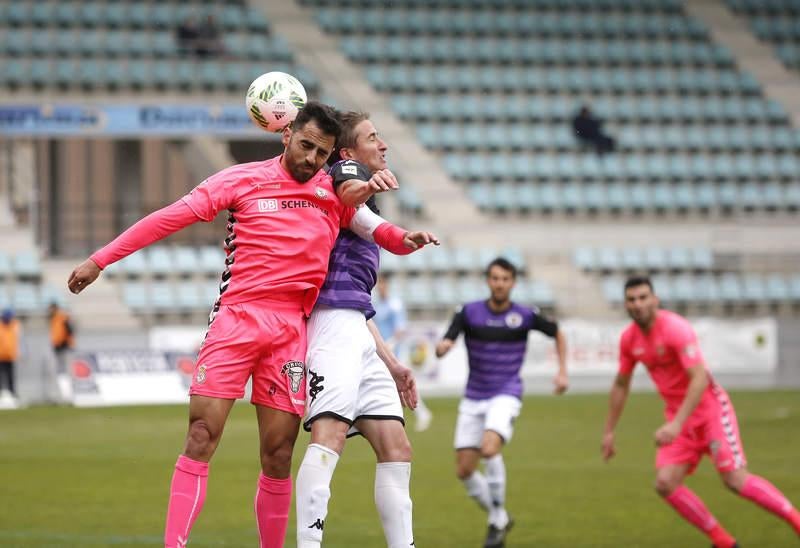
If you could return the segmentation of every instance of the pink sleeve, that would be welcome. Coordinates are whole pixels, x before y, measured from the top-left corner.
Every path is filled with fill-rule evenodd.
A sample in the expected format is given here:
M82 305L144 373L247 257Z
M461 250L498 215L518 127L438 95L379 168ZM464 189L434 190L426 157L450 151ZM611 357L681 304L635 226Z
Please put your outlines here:
M396 255L406 255L411 253L415 250L410 249L404 245L403 240L407 231L388 222L384 222L377 227L373 233L374 240L379 246Z
M688 321L683 320L675 322L670 326L668 340L668 349L674 352L677 360L684 369L704 364L704 359L699 347L696 335Z
M154 212L145 217L126 230L115 239L104 247L94 253L90 258L102 269L115 262L201 219L181 198L172 204Z
M619 366L618 373L624 375L630 375L635 368L636 362L631 353L629 338L626 331L620 338L619 353Z
M357 208L352 207L343 205L340 220L340 228L348 228L350 225L356 213Z
M231 176L227 169L213 175L194 188L189 194L185 195L182 199L200 219L206 222L212 221L220 211L231 208L233 200L233 185L228 184L231 180Z

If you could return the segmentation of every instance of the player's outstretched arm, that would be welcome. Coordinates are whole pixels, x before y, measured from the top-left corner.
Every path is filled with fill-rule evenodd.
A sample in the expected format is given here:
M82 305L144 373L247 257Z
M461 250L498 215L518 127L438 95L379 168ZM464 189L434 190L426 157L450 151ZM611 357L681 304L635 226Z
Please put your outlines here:
M189 225L202 219L181 199L168 206L154 212L145 217L126 230L115 239L104 247L97 251L87 260L73 270L68 281L68 287L71 292L77 294L97 279L102 269L109 265Z
M410 232L390 223L366 207L359 207L347 227L363 239L376 243L380 246L393 254L402 255L408 254L428 244L440 245L439 241L433 233L421 231Z
M368 180L357 178L346 180L338 186L336 191L342 203L350 207L355 207L364 203L373 195L379 193L398 189L399 185L395 176L389 169L376 171Z
M418 396L415 377L411 369L403 365L397 358L386 343L379 331L373 320L369 319L367 325L376 343L376 352L381 360L383 361L395 381L400 398L403 405L411 409L415 409L418 402Z
M609 398L609 409L601 448L603 460L608 461L616 454L614 442L614 431L621 415L630 389L631 375L629 374L618 373L612 386Z

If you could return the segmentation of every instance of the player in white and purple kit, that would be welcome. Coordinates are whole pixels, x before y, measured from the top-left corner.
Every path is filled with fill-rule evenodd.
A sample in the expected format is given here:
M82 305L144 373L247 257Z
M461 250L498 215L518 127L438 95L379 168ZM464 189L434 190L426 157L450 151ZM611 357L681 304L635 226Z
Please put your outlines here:
M416 387L411 370L400 364L383 340L371 318L376 314L371 302L371 292L376 283L379 264L379 246L342 229L331 254L328 273L315 307L308 321L309 346L306 360L308 368L306 430L311 431L311 440L297 475L297 548L321 547L332 476L348 436L361 434L369 441L376 455L375 500L388 546L394 548L413 546L412 504L409 492L411 448L404 429L402 403L413 408L416 402ZM385 154L388 148L365 113L348 112L341 115L342 134L336 145L340 159L329 171L334 186L345 201L369 195L365 205L377 214L373 192L397 188L396 178L386 167ZM424 232L406 234L417 242L438 243L433 235ZM389 250L400 255L410 252L404 246Z
M557 324L541 315L538 310L512 302L509 297L516 278L516 267L506 259L498 258L489 264L486 275L491 294L490 299L466 304L455 314L448 330L436 348L436 357L442 357L452 348L460 333L464 333L469 365L469 373L465 396L460 403L455 436L457 475L464 484L468 493L488 514L488 530L484 548L504 547L505 537L513 523L505 508L506 472L501 450L510 441L513 431L513 422L521 411L523 387L520 372L524 360L529 332L535 330L555 339L559 370L554 380L555 394L563 394L568 386L566 363L566 341ZM485 460L486 476L476 469L481 458Z

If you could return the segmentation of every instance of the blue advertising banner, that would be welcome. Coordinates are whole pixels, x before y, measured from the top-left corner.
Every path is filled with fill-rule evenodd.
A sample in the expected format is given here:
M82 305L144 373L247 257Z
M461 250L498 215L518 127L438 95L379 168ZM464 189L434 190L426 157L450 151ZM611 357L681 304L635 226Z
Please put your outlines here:
M256 127L250 120L243 104L239 105L228 104L211 106L197 105L83 105L54 104L50 105L0 105L0 136L144 136L187 137L198 134L248 138L278 139L278 135L268 133Z

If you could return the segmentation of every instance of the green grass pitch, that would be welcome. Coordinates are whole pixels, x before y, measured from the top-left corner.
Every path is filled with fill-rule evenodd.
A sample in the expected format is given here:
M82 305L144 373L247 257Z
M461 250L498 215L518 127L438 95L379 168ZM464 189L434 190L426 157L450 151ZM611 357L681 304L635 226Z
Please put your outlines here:
M0 547L157 546L161 542L167 492L173 464L180 450L187 423L186 406L87 409L38 408L0 413ZM661 404L654 394L632 394L618 430L618 456L609 464L602 463L598 449L606 410L606 396L527 397L513 439L505 452L508 480L507 506L518 524L508 538L507 547L707 547L709 542L657 498L652 488L654 450L652 434L661 422ZM421 548L482 546L486 519L454 476L452 442L457 399L433 399L428 402L435 416L431 428L423 433L410 433L415 452L412 480L416 545ZM252 504L258 470L256 423L251 405L236 405L212 465L206 505L194 529L190 546L257 546ZM766 476L796 503L800 503L800 392L733 392L751 470ZM325 547L367 548L385 546L373 500L374 456L363 438L350 439L335 474L325 534ZM688 483L745 548L797 546L798 541L787 524L724 489L707 459ZM295 454L295 469L301 460L309 436L301 432ZM294 516L292 512L286 546L294 546Z

